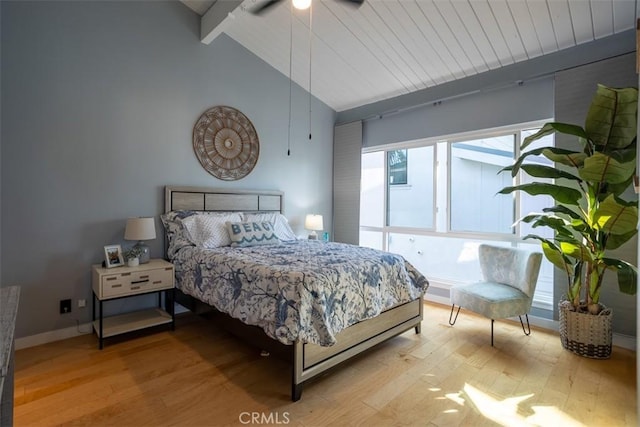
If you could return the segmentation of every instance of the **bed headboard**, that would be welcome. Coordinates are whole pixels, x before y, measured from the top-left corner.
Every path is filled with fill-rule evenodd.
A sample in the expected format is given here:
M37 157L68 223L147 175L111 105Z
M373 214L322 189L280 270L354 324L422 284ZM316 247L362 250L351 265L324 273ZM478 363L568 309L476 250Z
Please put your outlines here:
M219 189L199 187L173 186L165 186L165 213L176 210L219 211L267 212L274 211L284 213L284 193L279 191Z

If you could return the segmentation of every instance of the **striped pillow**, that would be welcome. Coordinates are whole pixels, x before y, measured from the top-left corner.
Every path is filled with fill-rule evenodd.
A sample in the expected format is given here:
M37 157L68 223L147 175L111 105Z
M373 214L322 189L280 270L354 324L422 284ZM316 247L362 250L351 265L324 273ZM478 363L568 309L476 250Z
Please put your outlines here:
M244 247L262 245L280 244L280 240L275 233L274 227L273 223L267 221L257 222L229 222L226 222L227 229L231 242L231 246L236 247Z

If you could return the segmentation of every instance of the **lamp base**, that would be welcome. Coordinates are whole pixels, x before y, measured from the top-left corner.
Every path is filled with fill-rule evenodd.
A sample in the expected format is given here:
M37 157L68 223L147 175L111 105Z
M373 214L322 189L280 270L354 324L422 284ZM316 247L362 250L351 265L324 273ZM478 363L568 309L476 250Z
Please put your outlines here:
M318 237L316 232L314 231L310 231L312 232L308 235L308 239L311 240L318 240Z
M134 248L137 248L140 254L139 257L139 264L141 264L148 263L150 259L150 254L149 247L142 241L140 241L134 245Z

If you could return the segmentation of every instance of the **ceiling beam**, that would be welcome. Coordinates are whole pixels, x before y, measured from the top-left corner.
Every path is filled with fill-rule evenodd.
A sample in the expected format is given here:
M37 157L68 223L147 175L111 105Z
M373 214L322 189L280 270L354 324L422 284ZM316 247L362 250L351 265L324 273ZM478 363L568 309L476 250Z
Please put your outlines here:
M208 45L219 35L223 32L226 26L233 17L234 11L242 4L242 0L217 0L201 18L201 27L200 32L201 42Z

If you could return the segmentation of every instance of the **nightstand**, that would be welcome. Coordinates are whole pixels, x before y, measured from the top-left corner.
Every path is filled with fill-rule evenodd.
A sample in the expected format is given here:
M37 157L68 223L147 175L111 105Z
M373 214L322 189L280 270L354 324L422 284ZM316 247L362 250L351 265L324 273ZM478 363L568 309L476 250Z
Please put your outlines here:
M107 269L98 264L92 266L93 308L92 313L94 329L99 339L99 348L102 349L104 338L163 324L170 324L173 331L175 327L174 298L174 265L162 259L152 259L147 263L133 267L126 266ZM158 293L158 306L153 308L105 317L103 315L103 304L109 301L152 293ZM99 312L96 319L96 301L98 302ZM165 308L162 307L162 294L164 294Z

